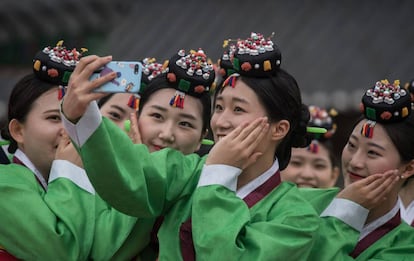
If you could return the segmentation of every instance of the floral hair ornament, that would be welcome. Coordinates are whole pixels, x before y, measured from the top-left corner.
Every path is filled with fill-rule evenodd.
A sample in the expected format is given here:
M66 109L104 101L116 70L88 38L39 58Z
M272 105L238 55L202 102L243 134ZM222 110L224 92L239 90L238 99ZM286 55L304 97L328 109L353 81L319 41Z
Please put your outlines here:
M170 105L174 107L183 108L184 106L184 101L186 94L197 97L200 97L203 93L208 92L214 83L215 73L213 66L202 49L198 49L197 51L191 50L187 55L185 50L180 50L168 61L168 67L167 80L171 83L175 84L176 92L170 101Z
M363 96L360 109L368 121L362 126L361 133L370 139L373 135L374 128L376 122L384 124L399 122L403 120L409 116L411 112L411 98L406 89L402 88L399 80L395 80L392 84L387 80L376 81L375 86L367 90Z
M79 52L75 47L71 50L67 49L63 44L63 39L57 43L55 47L46 47L42 50L36 53L33 62L33 70L35 74L38 78L47 82L61 86L67 86L68 81L71 74L75 68L79 61L82 56L87 50L86 48L81 48Z

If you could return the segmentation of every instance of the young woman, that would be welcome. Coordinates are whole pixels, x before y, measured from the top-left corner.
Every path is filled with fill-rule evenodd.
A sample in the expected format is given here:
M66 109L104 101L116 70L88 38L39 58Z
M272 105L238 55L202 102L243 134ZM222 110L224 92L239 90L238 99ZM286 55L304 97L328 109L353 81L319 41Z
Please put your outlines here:
M182 108L173 106L170 102L171 98L175 97L178 90L176 83L168 80L167 75L165 71L146 83L140 95L138 113L138 126L141 142L146 145L150 152L155 152L167 147L172 148L186 155L191 154L198 150L206 134L210 121L211 109L211 103L210 94L206 91L199 94L187 93L184 99L184 105ZM129 260L138 256L145 260L155 259L158 247L158 240L156 236L159 228L163 221L163 217L139 218L138 219L128 238L111 260ZM213 77L211 77L203 83L207 89L212 83ZM178 78L184 80L191 77L186 76L183 78Z
M399 194L400 198L400 205L401 217L405 222L413 227L414 227L414 178L407 178L407 179L402 186Z
M400 201L401 205L400 203L401 218L408 224L409 224L414 227L414 178L408 178L404 183L399 194L401 200ZM414 97L414 79L405 84L404 88L410 93L412 105L413 107Z
M6 250L17 258L27 260L56 258L60 260L77 259L85 259L91 246L94 227L94 198L91 193L91 187L86 186L87 176L80 167L81 163L78 154L74 158L67 153L66 148L70 144L65 137L59 111L58 86L38 79L33 73L22 78L13 89L9 101L8 120L9 124L2 132L2 137L10 139L9 152L14 154L13 162L7 165L0 165L0 192L3 200L0 205L1 219L0 245ZM70 182L68 178L56 179L57 174L67 177L73 175L74 182ZM78 190L76 194L62 193L69 190ZM84 218L79 219L80 212ZM47 247L44 245L47 237Z
M77 227L60 216L60 212L51 211L46 208L48 204L59 205L60 200L66 200L65 194L69 194L68 197L73 197L72 206L66 209L75 209L78 203L77 198L71 195L80 193L78 188L67 188L63 191L56 191L53 187L46 192L47 198L45 208L38 208L35 215L26 216L22 215L15 217L13 225L2 227L1 234L6 238L1 238L0 242L5 242L4 247L19 258L30 259L37 257L45 260L60 257L56 250L62 250L64 247L52 248L42 252L42 248L32 248L32 236L23 236L19 233L33 228L26 226L26 218L45 219L36 229L42 233L54 228L50 219L64 219L58 223L61 227L69 226L71 234L76 240L67 241L50 237L49 245L66 245L66 249L62 253L62 260L84 260L88 259L99 260L129 260L138 255L149 242L151 231L156 218L138 220L134 217L127 216L110 207L96 195L91 186L89 201L80 203L85 205L84 210L73 214L74 223L79 223L89 228L85 233L88 233L88 238L74 231ZM159 102L165 97L165 90L172 95L176 92L175 86L166 80L166 74L160 76L161 80L149 84L141 94L140 109L140 116L145 123L140 125L142 140L151 146L150 141L157 141L159 146L172 146L187 154L195 151L199 146L209 124L210 114L210 98L208 94L199 97L187 96L185 108L175 108L166 103ZM126 95L119 93L108 96L112 97L106 101L100 100L102 113L107 114L113 123L122 123L120 112L130 110L125 99L116 99ZM32 75L30 80L56 90L56 96L47 98L56 98L56 102L44 102L44 104L55 104L57 111L59 105L58 96L59 90L57 86L45 83ZM19 201L21 208L16 205L0 204L0 209L13 209L18 212L26 204L24 200L26 194L20 194ZM62 147L67 156L78 156L64 140ZM53 184L61 182L70 182L73 178L60 179L61 174L56 174ZM24 100L11 99L10 105L17 101L21 105L30 106L31 102ZM17 93L30 92L30 88L24 84ZM42 198L38 197L28 202L36 201L40 205ZM15 235L3 234L4 231L15 231ZM57 125L60 121L60 113L58 118L54 119ZM40 92L41 88L36 85L32 87ZM112 105L105 111L105 105ZM23 108L19 107L18 111L24 112ZM191 135L181 135L184 133L191 133ZM84 225L81 220L88 221ZM131 118L132 126L135 119ZM30 193L26 195L35 198ZM122 114L126 119L127 113ZM16 188L16 195L20 191ZM27 129L28 133L33 127ZM82 215L83 211L88 215ZM132 114L136 113L134 108ZM8 218L5 223L10 222ZM94 209L95 214L91 215Z
M414 130L414 116L411 110L410 96L399 86L398 80L391 84L385 80L376 83L375 87L367 91L363 97L361 107L365 116L355 126L342 153L342 163L345 187L323 212L324 229L320 234L318 243L316 244L313 259L320 260L409 260L414 259L414 234L412 228L401 220L398 193L403 184L414 175L414 138L411 134ZM343 224L336 223L329 217L342 217Z
M290 157L290 149L293 145L306 146L305 135L309 113L301 103L300 94L296 81L292 76L279 68L280 54L271 41L264 40L263 50L268 50L258 55L249 55L246 60L257 58L256 62L261 66L257 70L254 61L250 64L251 73L247 72L245 77L232 76L223 90L219 92L212 120L212 127L216 143L206 161L193 154L187 156L170 149L164 149L150 154L145 146L130 144L120 132L100 117L93 100L101 97L93 89L115 76L111 75L92 82L88 81L90 72L110 61L112 57L87 57L81 61L72 77L68 93L62 105L62 113L67 119L64 123L74 142L78 146L87 171L93 184L105 200L125 213L139 217L164 215L164 220L158 233L159 243L159 259L185 260L194 257L193 242L197 259L241 259L252 260L258 257L269 258L277 256L281 258L306 258L310 251L319 223L319 219L312 207L302 198L292 184L280 183L279 169L286 167ZM231 174L221 175L220 166L212 165L213 170L206 168L206 174L201 174L204 164L217 163L227 163L228 160L237 160L235 166L245 170L230 168ZM200 89L197 84L186 83L182 86L195 91ZM88 121L90 133L83 130L85 116L92 120ZM181 64L175 59L171 59L169 63ZM124 145L112 147L114 143ZM98 157L97 151L103 151ZM111 181L104 177L111 176ZM245 121L254 123L246 125Z
M135 113L138 111L134 107L130 106L129 103L130 99L135 99L134 95L129 93L113 93L109 95L104 97L98 101L98 105L100 109L102 116L109 118L112 121L117 124L119 128L124 129L126 121L130 120L131 113Z
M288 166L281 173L282 180L286 181L290 181L294 183L299 187L322 188L334 187L339 175L339 165L333 150L333 145L330 139L336 130L336 125L333 121L336 112L334 110L328 111L317 106L308 106L311 117L309 124L310 127L320 127L324 128L328 131L323 134L315 134L309 137L313 140L307 148L293 148L291 159Z

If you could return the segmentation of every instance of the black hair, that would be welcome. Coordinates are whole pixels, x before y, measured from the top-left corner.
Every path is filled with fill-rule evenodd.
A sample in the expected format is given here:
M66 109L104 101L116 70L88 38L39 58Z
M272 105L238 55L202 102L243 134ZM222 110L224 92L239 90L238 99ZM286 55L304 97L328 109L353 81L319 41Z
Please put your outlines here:
M293 76L283 69L278 69L274 74L264 78L254 77L240 76L239 79L252 89L265 109L270 122L276 122L284 119L290 122L290 128L286 136L279 145L275 153L279 162L279 169L282 170L286 168L290 160L292 147L305 147L310 144L310 139L306 132L306 128L310 118L308 107L302 104L301 94L297 82ZM221 92L223 87L219 85L216 94Z
M387 134L396 148L400 156L403 163L407 163L414 159L414 114L412 110L411 113L407 118L402 121L396 123L388 124L381 124L385 130ZM403 185L404 187L408 182L408 181L414 178L413 176L406 179Z
M400 156L403 163L407 163L414 159L414 134L413 136L414 130L414 115L412 111L411 113L407 118L402 121L390 124L380 124L385 130L387 134L390 138L399 153Z
M318 143L326 148L328 152L330 163L331 161L332 168L340 166L338 157L337 156L334 150L334 146L332 140L330 139L325 139L323 140L318 140Z
M414 159L414 135L411 133L414 133L414 112L411 111L410 115L402 121L390 123L379 123L384 129L386 133L389 137L393 144L396 148L401 159L402 163L407 163ZM354 127L363 120L367 120L365 116L361 116L357 121ZM413 175L404 182L403 186L410 180L414 178Z
M414 133L414 114L412 111L409 116L403 120L398 122L388 123L376 123L381 125L385 131L396 148L403 163L407 163L414 159L414 135L411 134ZM354 125L354 129L362 120L368 120L365 116L359 117Z
M1 136L6 140L10 141L8 148L9 153L14 153L17 149L17 143L11 136L9 132L8 125L11 120L15 119L23 123L26 121L27 116L32 109L34 103L41 95L50 90L59 86L57 86L43 81L39 79L32 73L25 76L18 81L15 85L10 95L8 103L8 120L6 125L2 128L1 132Z
M107 95L98 100L97 103L98 107L100 108L116 93L111 93Z
M148 101L152 95L159 90L169 88L176 89L176 86L168 81L165 73L154 78L146 87L140 94L140 98L138 114L139 116L143 107ZM211 98L209 92L204 92L200 94L185 94L196 98L201 101L203 111L202 112L202 119L203 123L201 137L205 134L208 129L210 124L211 112Z

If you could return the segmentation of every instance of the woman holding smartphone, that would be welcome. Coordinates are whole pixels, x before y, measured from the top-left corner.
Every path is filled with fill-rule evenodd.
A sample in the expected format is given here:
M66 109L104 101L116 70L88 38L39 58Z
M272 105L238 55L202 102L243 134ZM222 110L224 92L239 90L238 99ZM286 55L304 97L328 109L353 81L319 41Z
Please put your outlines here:
M300 258L307 257L311 249L314 237L319 225L319 218L309 203L299 195L295 186L280 182L279 169L285 168L289 160L291 146L306 146L306 124L309 119L307 108L302 105L299 91L295 78L280 68L280 53L271 40L255 34L247 41L257 41L264 53L249 49L248 55L239 68L243 71L243 76L234 75L226 82L225 87L217 97L212 125L216 143L207 159L192 155L185 156L171 149L164 149L151 154L145 146L129 144L123 135L98 116L93 100L101 97L92 90L106 81L112 80L115 75L108 75L103 79L89 82L89 73L110 61L112 57L89 57L81 61L71 80L71 87L62 106L62 112L69 121L64 121L74 143L78 146L87 171L95 187L109 203L127 214L142 217L165 216L158 233L159 245L159 259L185 260L194 257L193 244L196 258L205 259L225 254L225 258L237 260L243 259L250 260L260 257ZM192 204L193 198L208 195L212 195L214 204L228 201L224 208L212 208L220 210L215 219L222 222L214 231L225 240L214 241L215 247L202 248L204 244L214 243L202 240L204 231L200 223L191 225L191 220L197 212L194 208L199 204ZM236 160L230 175L224 175L214 166ZM246 204L243 199L251 194L256 189L266 191L258 200ZM221 228L230 221L229 213L237 213L238 217L230 231ZM182 82L182 87L202 91L198 84ZM88 132L82 131L86 116L90 119ZM202 174L203 165L213 164L213 169ZM180 94L174 95L173 104L181 104ZM179 66L184 65L176 59L170 59ZM275 237L265 236L271 230ZM104 176L111 177L111 182L106 182ZM224 108L227 120L221 117ZM295 201L296 208L287 208ZM123 146L111 147L114 142ZM174 81L175 76L170 74L169 79ZM291 242L290 247L285 248L287 241ZM97 150L105 152L97 156ZM267 242L259 245L259 239ZM240 241L242 248L237 249ZM184 72L191 74L194 70ZM248 233L237 233L244 230Z

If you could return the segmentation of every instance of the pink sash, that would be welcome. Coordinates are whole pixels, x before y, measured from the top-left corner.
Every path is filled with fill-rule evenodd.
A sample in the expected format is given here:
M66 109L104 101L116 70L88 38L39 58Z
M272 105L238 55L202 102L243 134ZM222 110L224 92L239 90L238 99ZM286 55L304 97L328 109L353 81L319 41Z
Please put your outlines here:
M274 174L268 180L254 190L243 199L249 208L253 207L253 206L267 195L281 183L280 173L279 170ZM195 252L192 235L192 229L191 218L180 226L180 233L181 251L184 261L191 261L195 260Z

